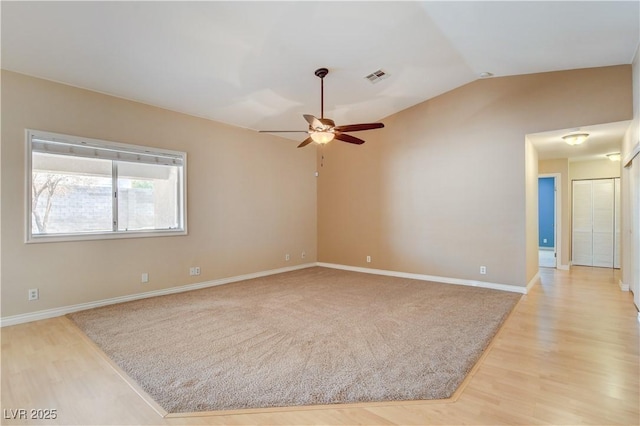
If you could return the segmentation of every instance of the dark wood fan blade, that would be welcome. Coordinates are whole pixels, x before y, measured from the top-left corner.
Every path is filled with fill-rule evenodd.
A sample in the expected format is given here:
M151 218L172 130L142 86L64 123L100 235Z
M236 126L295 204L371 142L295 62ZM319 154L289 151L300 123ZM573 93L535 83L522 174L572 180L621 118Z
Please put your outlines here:
M323 124L320 120L313 116L308 114L304 114L303 116L310 126L315 129L324 127L323 126Z
M308 133L308 131L304 130L258 130L258 132L263 133L286 133L290 132L301 133Z
M326 118L322 118L317 120L325 127L335 128L335 122L331 119Z
M298 148L304 147L305 146L314 141L313 140L311 137L306 138L303 142L298 145Z
M336 132L335 135L335 139L354 144L362 145L361 144L365 143L365 141L347 134Z
M367 130L383 128L385 124L381 123L364 123L362 124L355 124L339 126L335 126L335 131L344 132L350 132Z

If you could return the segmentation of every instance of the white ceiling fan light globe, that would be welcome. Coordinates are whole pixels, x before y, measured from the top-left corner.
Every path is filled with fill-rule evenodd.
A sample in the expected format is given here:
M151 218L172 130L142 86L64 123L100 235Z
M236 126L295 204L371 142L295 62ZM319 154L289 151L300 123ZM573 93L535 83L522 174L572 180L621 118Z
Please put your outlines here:
M333 140L335 136L336 135L332 132L328 131L318 131L311 133L310 136L314 142L318 143L319 144L325 144Z

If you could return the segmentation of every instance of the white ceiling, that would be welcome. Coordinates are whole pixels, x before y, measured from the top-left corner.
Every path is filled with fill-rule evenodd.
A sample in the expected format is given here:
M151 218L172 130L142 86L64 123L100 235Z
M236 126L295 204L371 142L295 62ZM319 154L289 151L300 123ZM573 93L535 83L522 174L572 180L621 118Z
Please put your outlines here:
M484 70L500 76L631 63L640 39L640 2L536 2L368 2L2 2L1 57L3 68L251 129L307 129L301 114L320 115L319 80L312 72L322 66L331 70L325 81L325 115L342 124L375 121L477 79ZM373 85L363 77L380 68L390 76Z

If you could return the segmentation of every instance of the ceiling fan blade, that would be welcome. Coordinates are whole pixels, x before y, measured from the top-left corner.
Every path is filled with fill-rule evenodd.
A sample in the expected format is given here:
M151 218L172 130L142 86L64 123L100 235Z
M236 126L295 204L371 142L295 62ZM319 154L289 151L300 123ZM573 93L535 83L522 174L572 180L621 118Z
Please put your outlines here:
M312 142L313 142L313 139L310 137L309 137L303 141L303 142L298 145L298 148L301 148L307 145Z
M366 142L363 140L350 135L337 132L335 134L335 139L354 144L360 145Z
M323 123L318 119L312 115L306 114L302 115L305 119L313 129L321 128L323 127Z
M337 126L335 127L335 131L344 132L350 132L368 130L383 128L385 124L381 123L364 123L362 124L356 124Z

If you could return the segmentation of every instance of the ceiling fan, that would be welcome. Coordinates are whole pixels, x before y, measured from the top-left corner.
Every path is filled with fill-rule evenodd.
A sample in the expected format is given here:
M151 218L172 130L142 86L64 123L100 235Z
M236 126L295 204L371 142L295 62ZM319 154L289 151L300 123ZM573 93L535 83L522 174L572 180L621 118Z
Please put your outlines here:
M303 147L314 141L319 144L325 144L335 139L345 142L360 145L366 141L347 134L345 133L351 132L383 128L384 123L371 123L355 124L336 126L334 121L328 118L324 118L324 87L323 82L324 78L329 72L327 68L320 68L315 71L315 75L321 79L321 117L317 119L314 115L304 114L303 116L310 126L307 131L283 130L262 130L258 132L267 133L275 133L296 132L310 134L303 142L298 145L298 148Z

